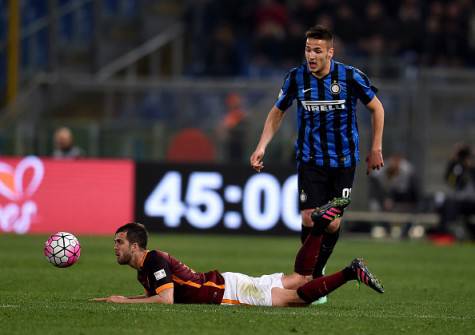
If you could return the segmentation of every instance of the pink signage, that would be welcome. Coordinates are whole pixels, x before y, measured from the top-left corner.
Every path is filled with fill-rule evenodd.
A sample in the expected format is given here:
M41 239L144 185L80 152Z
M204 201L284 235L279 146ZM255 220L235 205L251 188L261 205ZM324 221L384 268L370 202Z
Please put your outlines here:
M65 161L39 158L34 156L29 156L22 158L0 158L0 232L23 234L28 233L53 233L59 231L66 231L76 234L112 234L117 227L133 220L134 186L134 162L127 160L89 160Z

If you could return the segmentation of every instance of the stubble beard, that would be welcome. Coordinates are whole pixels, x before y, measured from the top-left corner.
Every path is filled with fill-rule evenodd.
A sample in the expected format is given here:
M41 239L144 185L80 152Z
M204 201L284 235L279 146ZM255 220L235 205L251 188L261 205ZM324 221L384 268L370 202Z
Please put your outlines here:
M121 256L117 259L117 263L121 265L125 265L129 264L131 257L130 255L127 256L123 255L125 256Z

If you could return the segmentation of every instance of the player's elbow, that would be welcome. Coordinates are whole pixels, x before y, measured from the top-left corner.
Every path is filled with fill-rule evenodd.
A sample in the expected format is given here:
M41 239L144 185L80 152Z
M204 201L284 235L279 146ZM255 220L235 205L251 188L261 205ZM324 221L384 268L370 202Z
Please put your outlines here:
M172 296L168 297L164 300L164 304L174 304L173 294Z
M383 105L376 95L366 106L372 112L370 113L379 114L384 114L384 109Z
M274 106L270 113L269 114L269 118L275 123L281 124L280 123L285 115L284 112L278 108Z
M172 304L174 303L173 298L163 297L156 295L158 296L154 296L154 298L151 302L155 303L156 304Z
M156 297L157 297L157 303L164 304L174 304L174 294L173 289L168 289L164 291L159 293Z

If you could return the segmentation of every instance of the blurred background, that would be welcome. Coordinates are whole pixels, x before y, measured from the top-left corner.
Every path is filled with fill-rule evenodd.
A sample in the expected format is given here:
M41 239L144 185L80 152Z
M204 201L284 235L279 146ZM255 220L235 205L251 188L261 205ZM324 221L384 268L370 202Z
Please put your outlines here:
M371 78L385 107L386 119L383 149L386 161L386 169L367 179L363 162L359 166L353 193L354 221L380 223L383 218L370 213L393 212L402 214L386 221L444 226L451 220L461 224L452 234L469 239L474 226L471 217L475 202L475 186L471 147L475 141L475 5L471 0L432 1L332 0L69 0L0 0L0 156L40 156L132 159L137 162L167 162L248 165L248 160L258 140L266 115L274 102L287 71L302 62L306 28L318 23L331 28L336 35L335 60L361 68ZM296 136L296 114L292 107L266 154L265 166L294 166L293 144ZM370 117L363 105L359 107L360 150L364 158L369 147ZM374 235L390 233L391 229L384 221ZM452 230L446 227L436 231Z

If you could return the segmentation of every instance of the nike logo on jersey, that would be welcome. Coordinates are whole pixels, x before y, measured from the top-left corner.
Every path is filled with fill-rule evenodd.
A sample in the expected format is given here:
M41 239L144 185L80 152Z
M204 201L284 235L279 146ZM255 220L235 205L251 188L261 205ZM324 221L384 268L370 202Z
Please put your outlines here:
M309 88L308 89L304 89L303 88L302 93L305 93L311 90L313 88Z
M322 112L338 110L342 110L346 109L345 102L345 100L313 100L309 101L301 101L302 105L303 106L305 110L313 112Z

